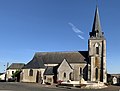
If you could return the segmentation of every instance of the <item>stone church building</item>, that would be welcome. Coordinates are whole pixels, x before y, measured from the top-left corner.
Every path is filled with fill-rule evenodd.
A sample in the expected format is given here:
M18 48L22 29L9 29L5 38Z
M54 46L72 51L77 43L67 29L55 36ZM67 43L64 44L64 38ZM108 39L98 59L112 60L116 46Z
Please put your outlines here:
M100 22L98 8L96 7L94 19L92 30L89 34L88 45L88 51L84 51L68 52L41 52L35 53L35 54L32 60L25 65L22 69L21 78L21 82L41 82L52 83L56 83L60 81L70 81L68 80L75 81L80 81L80 79L83 79L85 81L91 81L98 82L98 81L106 83L107 81L106 61L106 40L104 36L104 33L102 32Z

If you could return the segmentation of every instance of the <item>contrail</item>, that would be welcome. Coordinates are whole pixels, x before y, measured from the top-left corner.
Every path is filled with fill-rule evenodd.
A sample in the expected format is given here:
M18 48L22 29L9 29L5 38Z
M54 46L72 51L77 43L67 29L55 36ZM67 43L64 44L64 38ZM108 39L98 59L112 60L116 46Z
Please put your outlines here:
M80 34L82 34L84 33L71 23L70 22L68 23L72 28L72 29L76 34L77 32L77 36L83 40L84 40L84 36L83 38Z
M80 30L75 26L71 23L68 23L72 28L75 33L84 33Z
M80 35L78 35L78 37L84 40L84 39L85 38Z

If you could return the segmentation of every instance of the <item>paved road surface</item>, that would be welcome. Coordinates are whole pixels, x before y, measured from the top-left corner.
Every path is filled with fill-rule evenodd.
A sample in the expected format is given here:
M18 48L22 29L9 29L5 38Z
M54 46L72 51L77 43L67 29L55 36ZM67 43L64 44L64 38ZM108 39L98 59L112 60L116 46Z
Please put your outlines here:
M52 87L44 85L37 84L33 83L23 83L9 82L0 82L0 91L6 91L4 90L9 91L64 91L62 90L69 91L120 91L120 86L110 86L104 89L96 89L98 90L92 89L85 89L71 88L72 89L67 88L63 88L52 86Z

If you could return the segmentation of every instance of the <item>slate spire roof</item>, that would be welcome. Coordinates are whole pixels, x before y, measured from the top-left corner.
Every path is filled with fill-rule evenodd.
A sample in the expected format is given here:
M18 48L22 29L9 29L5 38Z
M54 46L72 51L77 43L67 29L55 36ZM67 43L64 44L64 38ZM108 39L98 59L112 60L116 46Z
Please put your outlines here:
M94 19L92 30L92 32L90 32L90 37L101 38L105 37L103 35L103 31L102 33L101 27L99 15L98 7L96 6L95 14Z

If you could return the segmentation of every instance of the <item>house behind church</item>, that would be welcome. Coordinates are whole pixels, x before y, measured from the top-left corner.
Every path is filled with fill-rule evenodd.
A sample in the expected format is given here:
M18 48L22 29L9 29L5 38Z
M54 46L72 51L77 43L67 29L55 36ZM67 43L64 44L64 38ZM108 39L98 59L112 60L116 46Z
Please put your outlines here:
M23 66L24 68L25 64L23 63L12 63L6 70L6 79L7 81L12 78L13 78L13 76L18 70L20 72ZM20 80L20 75L19 78Z

